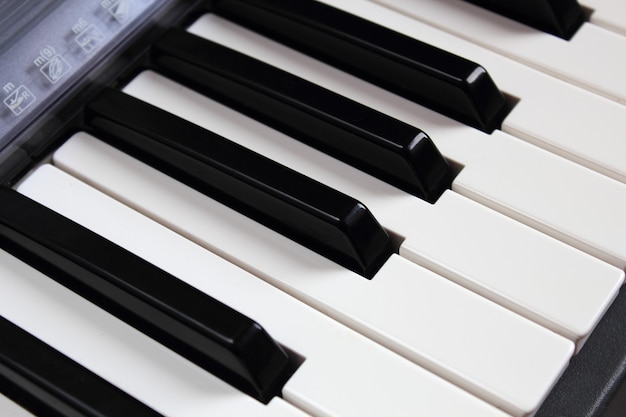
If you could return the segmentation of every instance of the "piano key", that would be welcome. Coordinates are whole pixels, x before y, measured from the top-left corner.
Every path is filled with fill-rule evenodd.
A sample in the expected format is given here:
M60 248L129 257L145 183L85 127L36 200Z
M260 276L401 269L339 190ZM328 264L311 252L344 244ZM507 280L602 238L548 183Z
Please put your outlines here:
M303 355L303 362L286 384L282 393L285 400L316 415L359 416L379 416L389 412L395 416L438 415L505 417L504 413L332 320L248 273L70 176L49 165L44 165L20 184L19 191L56 210L182 279L197 288L257 319L290 348ZM322 270L307 270L305 279L323 280L326 272L332 275L348 272L357 284L369 282L329 261L313 262L308 263L313 269L321 264ZM293 246L293 242L247 219L248 223ZM215 202L222 211L242 219L246 218ZM181 190L185 195L189 190L203 202L207 198L183 186ZM214 233L222 239L228 236L216 229ZM274 398L268 405L273 406L281 398ZM165 176L167 189L172 179ZM268 240L262 245L272 245L274 240ZM323 258L301 248L319 259Z
M548 153L537 153L532 146L518 142L499 141L494 137L495 141L490 144L492 155L499 158L488 167L484 165L479 168L465 170L455 178L453 189L458 192L561 240L621 269L626 268L626 234L626 219L619 214L626 211L626 188L623 184L606 178L599 174L581 168L575 164ZM508 174L504 184L494 178L503 168ZM532 167L523 172L509 170L511 165ZM531 183L542 184L536 187ZM471 153L469 145L466 150ZM481 157L477 153L476 160Z
M107 141L166 172L205 194L210 196L300 243L369 278L373 275L392 253L391 239L367 209L359 202L322 184L286 168L264 157L184 120L116 90L108 89L87 105L87 123L103 134Z
M597 25L624 35L626 35L626 6L623 2L608 0L582 0L581 3L593 11L589 19L590 22Z
M626 58L622 52L626 49L626 37L588 23L582 25L571 40L567 41L515 22L474 5L456 0L403 0L397 1L375 0L404 13L506 56L623 104L626 104L626 81L623 76L626 71ZM321 0L325 2L336 0Z
M171 30L153 45L153 57L160 71L165 71L167 76L231 106L316 148L321 149L376 176L429 201L434 202L446 188L450 187L451 171L448 163L441 155L424 132L378 112L372 110L278 69L181 30Z
M304 413L276 397L266 405L241 392L118 319L6 252L0 250L0 313L18 326L150 407L164 415L186 417L197 417L209 415L232 416L248 415L258 417L275 416L304 417Z
M622 182L626 182L626 166L622 163L626 155L626 143L619 138L626 136L626 108L619 104L558 80L454 36L370 2L356 2L347 0L336 5L362 17L374 20L406 35L425 40L441 48L483 63L506 93L519 99L515 106L503 122L502 130L536 145ZM296 73L318 84L411 124L419 126L430 121L428 132L437 145L442 129L449 125L438 118L434 120L425 112L380 90L363 83L359 83L339 73L305 58L290 59L291 54L280 52L286 50L268 42L264 42L252 33L213 16L204 16L189 28L192 32L219 42L256 58ZM406 8L411 7L409 3L404 3Z
M434 271L570 338L580 347L615 295L624 278L623 271L599 261L452 192L445 192L433 206L308 147L154 73L146 72L137 77L124 89L129 93L218 132L252 149L364 201L387 230L401 240L400 255ZM81 163L80 148L73 152L68 145L54 156L58 164L69 164L86 172L90 165ZM528 262L528 248L533 248L532 262ZM173 105L171 97L177 97Z
M549 77L532 72L524 75L527 80L524 84L525 93L504 122L502 130L510 134L623 183L626 183L626 167L622 162L626 154L626 143L619 139L626 131L626 108L619 104L571 86L563 82L551 81ZM515 75L508 72L513 85Z
M392 256L371 280L366 280L247 218L144 164L83 133L73 137L54 153L54 163L93 186L109 193L119 200L264 279L295 297L413 361L513 415L526 415L537 407L568 361L573 349L571 342L396 255ZM454 311L464 311L461 316Z
M520 141L500 131L487 135L481 132L467 129L451 120L432 113L398 97L266 40L227 22L207 17L200 20L190 29L259 59L271 61L282 68L379 110L388 112L410 124L418 125L428 132L444 156L463 165L459 175L455 177L452 188L465 192L473 188L472 197L480 196L480 202L535 227L541 224L541 231L621 268L626 265L626 218L614 214L626 211L626 190L622 184L610 180ZM367 2L346 2L341 5L363 5L362 13L378 11L384 17L399 16L389 11L386 15L383 8ZM579 180L575 187L563 187L562 179L571 173ZM350 192L376 212L381 212L364 198ZM531 194L525 197L518 184ZM595 198L603 188L608 193ZM610 222L609 228L598 222ZM537 170L528 170L529 166L541 168ZM413 20L405 19L405 23L412 24Z
M575 33L585 20L584 12L577 0L539 0L525 1L475 0L465 0L503 15L565 39L569 39Z
M222 0L213 2L212 11L289 45L306 53L337 66L406 97L424 104L477 128L490 131L499 125L506 110L505 99L484 68L472 62L414 39L402 35L324 4L310 0L289 1L279 0Z
M117 416L128 413L134 416L156 417L161 415L146 406L34 337L0 316L0 383L3 392L8 393L25 407L39 415L58 416L70 415L75 416Z
M219 375L229 382L252 395L260 401L267 402L278 393L291 371L287 354L258 324L240 313L189 286L172 276L69 220L10 189L0 189L0 233L2 247L25 261L35 265L54 279L115 315L127 321L140 330L204 368Z

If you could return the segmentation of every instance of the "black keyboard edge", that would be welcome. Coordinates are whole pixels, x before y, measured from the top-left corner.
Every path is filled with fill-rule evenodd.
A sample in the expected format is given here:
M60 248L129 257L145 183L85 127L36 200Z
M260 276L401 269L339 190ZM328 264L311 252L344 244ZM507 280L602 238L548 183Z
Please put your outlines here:
M615 410L612 402L619 404L626 402L626 347L626 288L623 286L617 297L581 350L573 359L563 375L537 413L535 417L553 417L557 416L578 417L624 417L624 410ZM607 414L602 414L607 410Z

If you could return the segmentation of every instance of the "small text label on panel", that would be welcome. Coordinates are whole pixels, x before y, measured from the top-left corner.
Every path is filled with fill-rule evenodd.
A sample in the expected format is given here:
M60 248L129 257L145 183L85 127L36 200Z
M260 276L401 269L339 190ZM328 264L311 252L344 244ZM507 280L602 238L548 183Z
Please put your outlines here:
M14 84L9 82L3 87L3 91L9 95L2 101L6 107L10 109L17 117L31 105L35 102L36 98L23 84L15 88Z

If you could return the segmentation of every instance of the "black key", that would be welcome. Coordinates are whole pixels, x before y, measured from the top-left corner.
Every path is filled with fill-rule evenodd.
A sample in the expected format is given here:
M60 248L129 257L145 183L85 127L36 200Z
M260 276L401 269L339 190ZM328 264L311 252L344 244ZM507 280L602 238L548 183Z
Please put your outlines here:
M579 3L575 0L465 0L513 19L525 24L565 39L570 39L582 24L585 20L585 15L583 10Z
M4 249L80 295L198 365L216 374L231 384L265 402L279 393L290 372L289 358L280 346L254 321L131 253L68 219L10 189L0 188L0 246Z
M370 279L392 253L391 239L363 204L354 199L185 120L118 91L109 89L105 91L87 106L86 122L95 129L95 135L180 181L333 260Z
M172 30L153 45L153 59L161 72L193 89L209 96L318 149L433 203L450 185L452 177L449 165L427 135L420 130L288 73L215 43L181 30Z
M489 132L500 125L506 112L505 99L484 68L472 62L327 5L311 0L213 0L213 9L215 13L355 75L467 124Z
M136 417L156 417L161 415L108 382L0 316L0 392L34 414L53 417L117 417L125 415Z

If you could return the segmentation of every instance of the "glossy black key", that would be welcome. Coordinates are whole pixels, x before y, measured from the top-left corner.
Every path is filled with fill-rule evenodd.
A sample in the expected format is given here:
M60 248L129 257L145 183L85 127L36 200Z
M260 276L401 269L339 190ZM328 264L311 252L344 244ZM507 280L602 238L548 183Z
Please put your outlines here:
M190 286L182 281L85 228L10 189L0 188L0 247L164 345L265 403L278 393L292 370L288 355L259 325L247 317Z
M312 0L213 0L212 5L215 13L371 82L465 123L488 132L499 126L507 110L504 96L498 89L484 68L470 61L332 7Z
M316 148L433 203L450 185L452 176L449 165L426 134L414 127L269 65L215 43L181 30L172 30L153 45L153 59L159 70L169 77Z
M136 417L157 417L161 415L116 387L0 316L0 392L35 415L55 417L118 417L124 415ZM49 320L45 316L41 320Z
M584 11L577 0L465 0L533 27L565 39L570 39L582 24L585 19Z
M86 123L95 130L94 135L203 193L370 279L392 253L390 237L365 207L356 200L185 120L118 91L110 89L105 91L87 106Z

